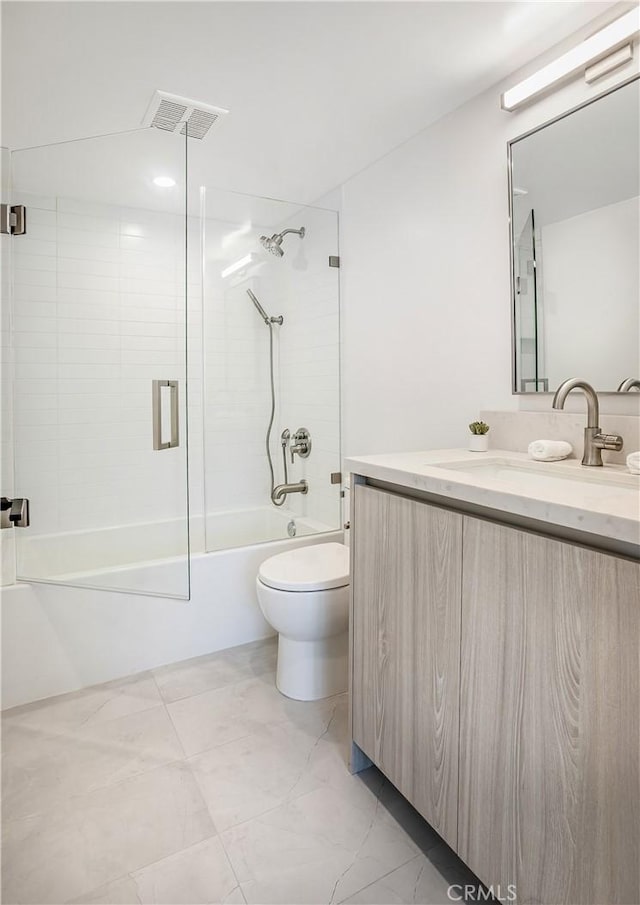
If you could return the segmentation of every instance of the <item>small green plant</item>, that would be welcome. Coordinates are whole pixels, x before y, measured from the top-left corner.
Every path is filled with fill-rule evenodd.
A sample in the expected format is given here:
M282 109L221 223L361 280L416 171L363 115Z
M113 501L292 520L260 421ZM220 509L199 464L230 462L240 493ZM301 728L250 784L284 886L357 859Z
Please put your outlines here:
M475 435L484 435L488 433L490 429L489 425L482 421L475 421L469 424L470 432Z

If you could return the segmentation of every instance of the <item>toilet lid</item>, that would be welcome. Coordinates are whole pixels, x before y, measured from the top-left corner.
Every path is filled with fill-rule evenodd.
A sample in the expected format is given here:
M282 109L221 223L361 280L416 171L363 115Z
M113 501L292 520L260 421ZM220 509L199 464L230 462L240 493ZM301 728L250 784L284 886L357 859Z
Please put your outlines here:
M303 547L270 557L261 564L258 575L261 582L273 588L290 591L302 591L323 590L347 586L349 582L349 549L342 544L336 543L327 543Z

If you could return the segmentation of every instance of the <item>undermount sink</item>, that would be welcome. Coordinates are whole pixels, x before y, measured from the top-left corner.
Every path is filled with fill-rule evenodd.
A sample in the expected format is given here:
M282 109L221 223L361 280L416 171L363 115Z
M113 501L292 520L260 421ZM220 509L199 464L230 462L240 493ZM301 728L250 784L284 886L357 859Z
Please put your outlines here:
M568 482L582 484L591 491L598 489L606 490L608 495L621 496L640 492L640 476L604 467L586 467L575 464L524 462L500 458L481 459L477 462L467 461L442 462L432 466L477 477L497 480L524 488L554 491L552 490Z

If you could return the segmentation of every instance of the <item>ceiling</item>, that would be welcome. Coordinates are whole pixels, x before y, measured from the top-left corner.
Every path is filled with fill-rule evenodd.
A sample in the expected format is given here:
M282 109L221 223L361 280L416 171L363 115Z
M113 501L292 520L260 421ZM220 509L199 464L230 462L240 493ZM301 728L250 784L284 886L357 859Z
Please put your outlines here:
M247 0L232 2L9 2L2 2L3 48L3 145L16 149L138 127L155 88L225 107L231 112L197 151L206 164L208 184L240 191L310 203L447 112L496 82L612 6L606 2L364 2L254 2Z

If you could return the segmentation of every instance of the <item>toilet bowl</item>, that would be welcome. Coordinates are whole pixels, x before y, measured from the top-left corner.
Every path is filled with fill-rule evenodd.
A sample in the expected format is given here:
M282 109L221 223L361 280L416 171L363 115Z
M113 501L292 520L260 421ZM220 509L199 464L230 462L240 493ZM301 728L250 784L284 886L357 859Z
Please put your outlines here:
M311 701L347 691L349 574L349 550L343 544L327 543L298 548L269 558L260 565L256 582L259 605L266 620L279 633L276 685L283 694L293 699Z

